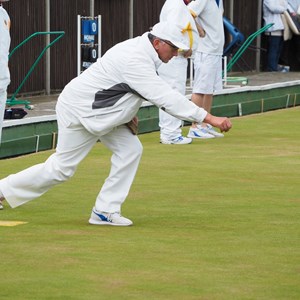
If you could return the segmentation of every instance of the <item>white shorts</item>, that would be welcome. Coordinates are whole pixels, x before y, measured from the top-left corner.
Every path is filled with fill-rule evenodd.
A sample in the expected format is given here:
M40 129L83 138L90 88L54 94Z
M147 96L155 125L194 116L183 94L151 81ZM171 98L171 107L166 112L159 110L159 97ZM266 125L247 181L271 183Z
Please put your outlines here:
M196 52L194 62L194 69L195 73L193 87L193 93L206 94L206 95L213 94L214 92L222 90L223 86L222 85L222 55L213 55L200 52Z

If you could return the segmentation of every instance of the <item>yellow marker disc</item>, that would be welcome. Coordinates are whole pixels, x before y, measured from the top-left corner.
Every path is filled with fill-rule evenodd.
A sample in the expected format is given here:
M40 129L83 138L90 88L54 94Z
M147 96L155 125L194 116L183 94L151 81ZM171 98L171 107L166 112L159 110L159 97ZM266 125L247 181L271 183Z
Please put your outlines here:
M0 226L12 227L15 226L25 224L29 222L17 221L0 221Z

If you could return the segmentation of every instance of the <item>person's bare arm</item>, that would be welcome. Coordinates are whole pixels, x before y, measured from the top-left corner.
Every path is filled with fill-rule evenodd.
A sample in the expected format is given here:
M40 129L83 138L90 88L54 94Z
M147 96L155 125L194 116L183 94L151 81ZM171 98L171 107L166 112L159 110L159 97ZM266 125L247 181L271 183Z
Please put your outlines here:
M195 22L199 35L201 38L205 37L206 33L203 27L198 23L197 23L196 19Z

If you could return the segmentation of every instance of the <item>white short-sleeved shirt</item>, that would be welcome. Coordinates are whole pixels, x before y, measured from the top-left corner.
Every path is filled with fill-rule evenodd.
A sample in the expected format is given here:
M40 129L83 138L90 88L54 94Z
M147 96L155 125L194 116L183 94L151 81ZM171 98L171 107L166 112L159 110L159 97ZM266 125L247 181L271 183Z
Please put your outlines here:
M222 55L224 46L224 37L223 14L223 7L222 0L220 0L219 6L217 5L216 0L196 0L189 3L188 7L198 23L204 28L206 34L204 38L200 38L198 47L197 51L209 54Z

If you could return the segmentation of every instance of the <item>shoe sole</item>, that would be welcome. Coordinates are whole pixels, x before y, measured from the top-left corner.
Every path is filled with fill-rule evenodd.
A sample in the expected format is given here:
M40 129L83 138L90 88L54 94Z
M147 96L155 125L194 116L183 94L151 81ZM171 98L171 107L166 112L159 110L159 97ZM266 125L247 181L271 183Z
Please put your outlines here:
M191 142L193 141L188 142L180 143L165 141L160 141L161 144L170 145L185 145L193 143Z
M196 136L187 135L187 137L194 139L211 139L216 137L214 136L208 137L204 137Z
M129 224L121 224L109 222L103 221L97 221L91 218L89 220L89 224L94 225L115 226L129 226L133 225L133 223Z
M166 145L187 145L192 143L192 140L191 142L185 143L165 143L161 142L161 144Z
M214 135L215 138L223 138L225 136L223 135Z
M210 135L212 135L217 138L221 138L225 136L223 134L215 133L211 133L209 132Z
M164 142L160 141L161 144L168 145L173 144L170 142Z

